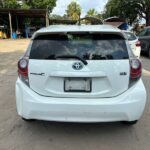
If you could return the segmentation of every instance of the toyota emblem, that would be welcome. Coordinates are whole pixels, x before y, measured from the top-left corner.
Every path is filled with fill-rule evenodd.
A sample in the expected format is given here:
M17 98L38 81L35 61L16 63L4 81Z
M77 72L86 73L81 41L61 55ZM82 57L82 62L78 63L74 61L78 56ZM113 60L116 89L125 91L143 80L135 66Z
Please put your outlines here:
M83 64L80 62L75 62L72 66L73 69L77 70L81 70L83 68Z

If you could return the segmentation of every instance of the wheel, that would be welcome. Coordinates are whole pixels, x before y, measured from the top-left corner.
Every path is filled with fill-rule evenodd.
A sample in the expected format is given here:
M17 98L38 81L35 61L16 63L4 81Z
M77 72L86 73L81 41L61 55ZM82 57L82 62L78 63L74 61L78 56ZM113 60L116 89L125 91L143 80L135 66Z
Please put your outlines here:
M137 120L133 121L122 121L123 124L130 126L130 125L134 125L139 121Z
M150 47L148 50L148 56L150 59Z
M26 122L32 122L36 120L32 119L27 119L22 117L22 120Z

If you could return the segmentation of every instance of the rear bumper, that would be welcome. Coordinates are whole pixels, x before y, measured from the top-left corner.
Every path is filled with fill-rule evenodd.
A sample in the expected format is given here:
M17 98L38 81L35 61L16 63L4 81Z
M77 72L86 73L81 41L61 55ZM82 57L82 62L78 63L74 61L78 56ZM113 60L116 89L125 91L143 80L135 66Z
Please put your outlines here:
M21 82L19 78L16 83L16 102L18 114L23 117L27 119L33 119L53 121L77 122L99 122L122 121L131 121L138 120L141 116L144 110L145 105L146 101L146 92L143 84L141 79L136 85L135 85L127 91L124 93L116 97L110 98L88 98L61 98L47 97L41 96L34 92Z

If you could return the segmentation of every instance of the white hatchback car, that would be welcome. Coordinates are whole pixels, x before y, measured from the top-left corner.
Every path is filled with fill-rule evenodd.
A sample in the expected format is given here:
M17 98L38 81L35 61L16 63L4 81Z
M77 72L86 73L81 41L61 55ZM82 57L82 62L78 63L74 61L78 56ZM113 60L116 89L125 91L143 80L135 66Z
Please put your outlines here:
M132 50L134 55L138 58L140 58L141 52L141 43L138 39L134 33L128 31L124 31L125 35L128 40L130 46Z
M106 25L59 25L55 25L39 30L33 35L32 40L25 54L18 62L18 74L19 76L16 83L16 102L18 114L25 120L37 119L38 120L74 122L102 122L123 121L129 124L133 124L137 122L143 113L146 101L146 92L141 77L142 68L141 67L141 63L132 53L124 34L119 29Z

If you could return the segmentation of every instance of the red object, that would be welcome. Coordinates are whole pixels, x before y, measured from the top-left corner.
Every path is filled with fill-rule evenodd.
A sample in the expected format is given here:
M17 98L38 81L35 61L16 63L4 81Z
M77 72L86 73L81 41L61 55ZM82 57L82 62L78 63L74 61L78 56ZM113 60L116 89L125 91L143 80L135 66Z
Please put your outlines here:
M136 47L141 47L141 42L139 41L136 42Z
M20 74L22 76L28 76L28 60L24 58L23 58L19 60L18 63L18 74ZM22 65L24 62L24 66Z
M137 79L141 77L142 71L142 65L139 59L133 59L131 60L130 61L130 78L133 79Z

